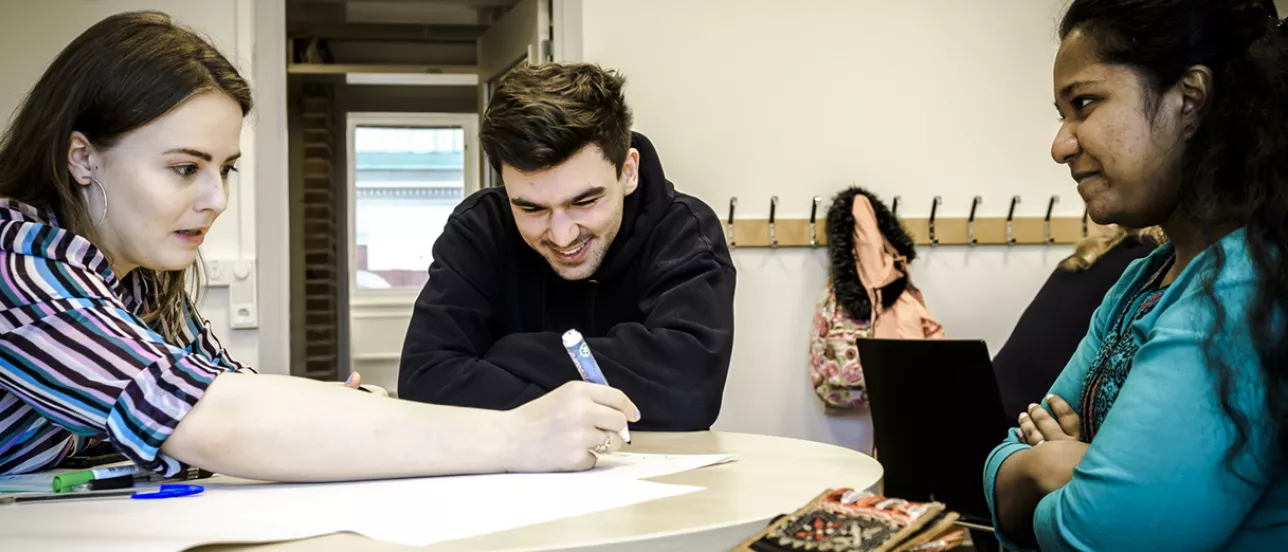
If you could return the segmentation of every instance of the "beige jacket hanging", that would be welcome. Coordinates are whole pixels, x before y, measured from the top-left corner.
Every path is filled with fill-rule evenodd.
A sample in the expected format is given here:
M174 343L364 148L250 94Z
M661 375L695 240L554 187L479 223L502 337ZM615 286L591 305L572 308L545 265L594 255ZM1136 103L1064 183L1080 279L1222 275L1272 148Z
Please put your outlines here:
M872 307L871 337L915 339L924 338L943 338L943 326L927 311L921 291L908 279L906 290L890 308L882 308L881 289L908 274L906 260L880 231L872 204L864 194L855 194L852 210L855 222L854 229L854 249L858 275L869 296Z

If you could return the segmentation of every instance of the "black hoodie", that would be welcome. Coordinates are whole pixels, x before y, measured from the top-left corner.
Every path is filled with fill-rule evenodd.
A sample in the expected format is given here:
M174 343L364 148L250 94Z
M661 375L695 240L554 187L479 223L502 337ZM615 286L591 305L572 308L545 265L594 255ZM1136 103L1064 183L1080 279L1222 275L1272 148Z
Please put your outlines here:
M428 282L417 301L402 353L398 392L400 397L423 402L510 410L580 376L560 341L563 331L576 328L584 335L609 384L627 394L640 409L641 421L632 426L644 430L701 430L709 428L719 413L733 342L733 305L736 275L717 216L704 202L677 192L665 176L656 150L643 135L633 134L632 145L641 155L638 188L625 199L622 225L597 272L584 281L565 281L520 237L504 188L488 188L471 195L454 212L434 247Z

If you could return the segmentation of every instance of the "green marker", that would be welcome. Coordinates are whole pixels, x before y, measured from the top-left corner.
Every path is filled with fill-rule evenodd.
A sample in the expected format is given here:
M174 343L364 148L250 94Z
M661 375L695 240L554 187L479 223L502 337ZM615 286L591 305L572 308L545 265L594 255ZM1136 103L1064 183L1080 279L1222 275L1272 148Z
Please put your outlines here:
M146 473L145 469L133 464L119 466L98 468L61 473L54 476L51 489L56 493L70 492L74 487L96 480L129 475L136 475Z

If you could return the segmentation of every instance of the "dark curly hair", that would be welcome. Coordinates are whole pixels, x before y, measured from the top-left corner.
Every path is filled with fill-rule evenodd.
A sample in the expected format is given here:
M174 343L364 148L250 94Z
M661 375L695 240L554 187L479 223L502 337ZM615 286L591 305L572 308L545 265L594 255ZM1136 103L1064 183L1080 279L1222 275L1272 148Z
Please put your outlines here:
M1288 202L1288 32L1271 0L1074 0L1059 26L1061 40L1078 30L1094 41L1100 61L1133 68L1147 88L1147 98L1157 99L1163 91L1178 82L1189 68L1202 65L1212 70L1213 93L1206 113L1185 149L1178 209L1202 232L1207 244L1217 241L1221 229L1237 223L1246 230L1248 250L1256 276L1255 298L1248 307L1246 326L1256 350L1264 382L1267 420L1273 422L1279 448L1288 455L1288 346L1282 318L1288 311ZM1235 378L1230 365L1220 352L1229 315L1215 294L1215 278L1227 262L1222 247L1213 247L1203 262L1202 293L1214 312L1214 325L1204 341L1204 356L1217 376L1218 403L1235 430L1233 442L1224 459L1233 471L1236 459L1248 446L1251 420L1233 405ZM1156 100L1146 107L1157 110Z

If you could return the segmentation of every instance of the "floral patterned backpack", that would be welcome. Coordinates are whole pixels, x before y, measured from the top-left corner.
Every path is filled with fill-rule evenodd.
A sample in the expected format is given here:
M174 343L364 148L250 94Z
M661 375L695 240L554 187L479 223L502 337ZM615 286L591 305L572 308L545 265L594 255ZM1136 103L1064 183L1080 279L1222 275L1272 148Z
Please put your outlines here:
M890 211L867 191L851 187L837 195L828 214L830 278L821 295L812 328L810 343L810 374L815 393L829 406L841 408L867 407L867 396L862 367L856 344L857 339L870 337L904 339L943 338L942 327L927 310L921 293L911 281L906 264L915 257L913 241Z

